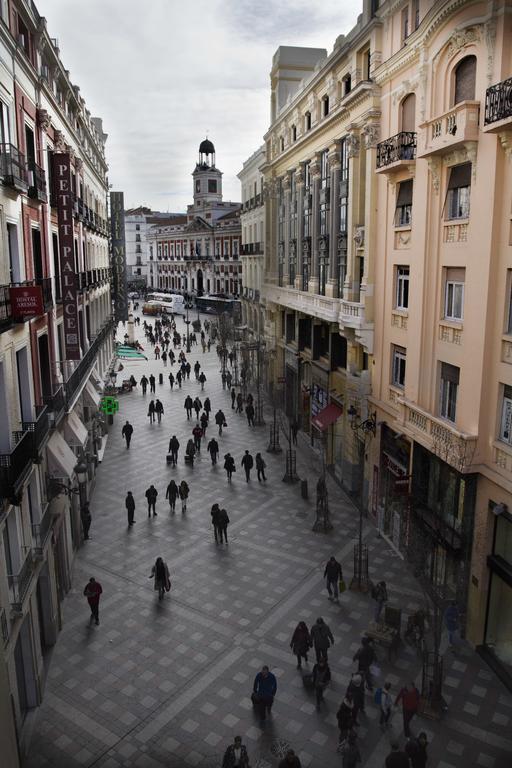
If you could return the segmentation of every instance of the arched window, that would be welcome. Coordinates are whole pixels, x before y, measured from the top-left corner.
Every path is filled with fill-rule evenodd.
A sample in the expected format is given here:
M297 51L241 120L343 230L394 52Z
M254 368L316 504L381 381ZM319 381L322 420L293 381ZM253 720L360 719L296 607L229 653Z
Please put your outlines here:
M474 55L463 58L455 68L454 105L466 100L475 100L476 65L477 61Z
M401 104L401 128L402 132L415 132L415 106L416 98L414 93L409 93L403 100Z

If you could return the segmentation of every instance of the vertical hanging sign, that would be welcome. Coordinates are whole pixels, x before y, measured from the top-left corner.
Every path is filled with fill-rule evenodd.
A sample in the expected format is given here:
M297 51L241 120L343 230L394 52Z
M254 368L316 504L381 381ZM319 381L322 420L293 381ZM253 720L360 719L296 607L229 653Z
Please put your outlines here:
M79 340L76 277L74 250L73 215L73 200L71 186L71 165L69 153L54 153L53 158L53 176L57 206L60 265L61 276L65 354L66 360L81 360Z
M114 294L115 316L117 322L128 320L127 274L126 261L125 231L124 208L124 196L123 192L110 192L111 219L111 233L112 263L114 283Z

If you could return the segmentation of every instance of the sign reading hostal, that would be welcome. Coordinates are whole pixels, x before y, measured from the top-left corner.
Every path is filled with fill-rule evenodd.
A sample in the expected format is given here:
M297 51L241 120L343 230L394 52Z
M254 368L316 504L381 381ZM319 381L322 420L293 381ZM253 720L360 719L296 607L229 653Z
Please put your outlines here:
M126 259L125 231L124 208L124 192L110 192L112 261L114 289L115 318L117 322L128 320L128 315L127 276Z
M44 313L42 290L40 286L18 286L11 287L9 291L12 315L14 319L20 319L38 316Z
M57 205L59 246L62 295L65 356L66 360L81 360L79 337L76 276L77 265L75 265L73 226L73 198L71 184L71 163L69 153L54 153L53 158L53 171L54 189Z

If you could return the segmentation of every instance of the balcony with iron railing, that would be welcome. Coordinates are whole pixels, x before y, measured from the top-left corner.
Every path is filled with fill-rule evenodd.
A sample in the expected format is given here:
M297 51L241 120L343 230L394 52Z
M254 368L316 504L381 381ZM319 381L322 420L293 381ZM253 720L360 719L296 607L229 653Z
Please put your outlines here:
M377 172L390 172L394 170L410 164L415 159L416 155L417 136L415 132L401 132L381 142L377 146L377 162L376 164Z
M37 557L42 557L44 553L44 548L52 529L52 524L54 517L50 510L50 505L46 504L45 510L38 524L32 524L32 534L35 542L34 553Z
M85 353L64 385L64 391L67 407L70 407L81 390L96 360L97 355L102 345L114 327L113 321L109 318L103 327L92 341L89 348Z
M16 147L11 144L0 144L0 176L4 185L12 187L17 190L23 192L28 192L28 174L25 156Z
M420 131L417 144L417 158L435 155L443 155L460 148L470 141L479 141L480 101L462 101L446 112L420 125Z
M5 648L9 640L10 632L9 621L6 612L4 608L0 608L0 624L3 644Z
M53 427L57 427L65 413L66 404L63 386L60 386L52 395L44 398L45 404L47 407L47 412L50 418Z
M22 428L23 432L27 432L32 435L32 458L37 462L40 458L41 451L45 444L49 434L50 424L48 405L35 405L36 415L36 421L22 421Z
M48 198L47 193L46 177L45 172L34 160L30 159L27 164L29 185L28 190L28 195L33 199L35 199L41 202L47 202Z
M13 325L12 309L10 295L10 285L2 285L0 288L0 332L9 328Z
M21 613L23 609L23 603L29 591L30 586L35 566L35 561L31 549L28 548L25 559L18 572L14 574L8 574L8 580L10 596L11 608L18 613Z
M485 109L484 124L484 131L489 132L498 132L512 128L512 77L501 82L491 86L486 91Z
M18 431L13 433L13 437L14 447L7 453L0 454L0 498L5 499L13 498L17 496L24 482L30 473L32 467L33 455L33 435L27 431Z

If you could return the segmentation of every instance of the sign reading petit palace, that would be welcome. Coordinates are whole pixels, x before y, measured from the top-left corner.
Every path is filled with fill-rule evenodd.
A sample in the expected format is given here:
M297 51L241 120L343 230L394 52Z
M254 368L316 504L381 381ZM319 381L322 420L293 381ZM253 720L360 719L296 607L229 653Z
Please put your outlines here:
M61 276L65 354L66 360L80 360L81 356L80 352L78 318L76 275L74 248L73 217L73 198L71 184L71 163L69 153L54 153L53 158L53 176L57 206L60 266Z
M114 291L115 317L118 322L128 320L127 276L125 234L124 201L124 192L110 192L111 219L111 239Z

